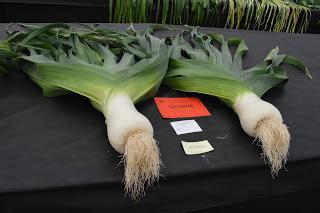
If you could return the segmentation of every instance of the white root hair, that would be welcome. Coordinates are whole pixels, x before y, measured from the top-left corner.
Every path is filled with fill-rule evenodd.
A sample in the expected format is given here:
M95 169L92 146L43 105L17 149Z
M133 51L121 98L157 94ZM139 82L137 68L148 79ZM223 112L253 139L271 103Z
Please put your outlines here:
M160 158L160 154L159 149L155 140L151 135L145 132L136 132L127 137L125 148L125 151L122 158L122 162L124 163L125 171L124 179L125 187L125 191L133 200L137 200L141 197L145 195L145 186L150 186L156 181L158 181L160 173L160 168L162 164Z
M286 164L290 142L290 135L287 126L278 119L272 117L268 117L260 120L257 124L256 129L256 137L259 141L263 151L262 157L270 163L272 177L273 176L277 175L279 170Z

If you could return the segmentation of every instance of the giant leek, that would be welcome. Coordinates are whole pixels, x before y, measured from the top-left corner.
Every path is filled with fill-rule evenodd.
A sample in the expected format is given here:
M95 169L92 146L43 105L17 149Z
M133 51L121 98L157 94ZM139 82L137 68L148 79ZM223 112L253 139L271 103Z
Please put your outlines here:
M144 187L151 184L158 179L161 164L159 150L153 135L153 128L149 120L135 109L134 103L154 95L161 83L166 73L169 60L169 49L164 39L161 40L153 36L147 31L141 36L131 27L131 35L105 29L104 30L93 28L81 31L64 24L53 24L43 27L38 27L25 25L24 30L11 33L5 42L10 45L10 49L14 50L14 54L19 54L20 63L24 64L23 70L27 73L34 82L40 86L45 96L50 97L58 96L73 92L88 98L96 109L103 113L107 127L108 138L111 145L117 152L123 154L125 191L135 200L144 194Z
M183 33L178 34L173 41L173 49L169 65L169 69L166 75L164 83L174 89L187 92L196 92L214 96L220 99L237 113L243 130L250 136L259 140L263 151L263 156L270 162L272 175L276 175L286 162L289 148L290 135L279 111L276 107L260 98L264 93L273 87L285 84L288 79L286 73L279 65L285 63L297 66L301 69L311 78L308 69L297 59L289 55L282 55L278 54L279 48L274 48L260 64L248 69L243 69L242 64L242 57L248 50L244 40L237 38L232 38L225 40L223 36L219 34L210 34L208 35L200 33L197 28L191 30L191 38L193 46L185 41ZM236 50L233 58L228 45L236 46ZM213 45L216 41L220 46Z

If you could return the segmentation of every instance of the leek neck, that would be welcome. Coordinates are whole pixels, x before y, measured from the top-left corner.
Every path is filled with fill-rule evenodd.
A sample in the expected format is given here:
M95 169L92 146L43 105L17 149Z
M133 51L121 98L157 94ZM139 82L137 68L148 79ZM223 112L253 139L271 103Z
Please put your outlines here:
M136 111L135 107L133 102L129 96L125 94L119 94L115 95L112 95L112 96L108 98L108 100L105 105L103 111L104 115L107 120L109 116L115 113L117 113L119 116L119 113L123 112L124 113L131 110Z
M114 149L120 153L124 153L126 142L129 137L135 133L147 133L153 137L153 129L151 124L147 118L136 110L133 102L129 96L124 94L119 94L111 97L109 99L104 110L108 132L108 136L110 144L112 145Z
M238 114L243 111L245 111L245 108L251 105L260 100L260 99L255 93L251 92L247 92L240 94L236 99L235 103L234 101L232 108L233 106L234 111Z

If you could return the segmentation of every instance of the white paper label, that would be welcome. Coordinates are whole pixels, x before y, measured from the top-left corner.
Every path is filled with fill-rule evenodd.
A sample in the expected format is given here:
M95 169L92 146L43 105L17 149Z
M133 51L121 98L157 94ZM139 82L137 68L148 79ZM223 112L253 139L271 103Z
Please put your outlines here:
M211 146L211 144L206 140L202 141L196 142L189 142L181 141L183 148L186 154L189 155L200 154L212 151L215 149Z
M170 122L170 123L175 131L177 135L185 134L189 133L198 132L202 131L202 130L195 120L184 120L182 121Z

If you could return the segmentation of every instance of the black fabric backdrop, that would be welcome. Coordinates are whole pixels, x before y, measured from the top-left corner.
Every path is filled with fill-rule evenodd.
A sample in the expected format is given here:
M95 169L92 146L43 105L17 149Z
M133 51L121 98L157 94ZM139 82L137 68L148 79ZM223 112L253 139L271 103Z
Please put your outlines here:
M76 95L70 95L54 98L43 97L40 89L28 79L26 75L18 71L11 72L9 76L0 79L0 210L11 210L19 208L43 210L48 209L57 210L61 208L85 211L91 209L104 211L109 209L163 212L185 212L260 198L313 189L320 188L320 137L318 133L320 124L319 110L320 106L320 63L320 36L307 34L292 34L200 28L204 32L213 31L223 33L226 37L237 36L245 39L249 49L244 61L245 68L261 61L272 48L279 46L281 52L291 54L303 60L311 71L314 80L309 80L302 72L290 66L286 66L290 80L284 88L273 88L262 98L272 103L282 112L283 117L290 129L292 137L289 160L286 170L282 170L276 179L272 179L269 168L260 157L261 151L242 130L236 114L213 97L177 92L161 86L158 96L171 97L198 96L213 115L209 117L194 118L203 130L202 132L177 136L168 122L183 119L162 119L152 98L137 105L138 110L149 118L155 129L155 137L159 142L162 160L165 166L161 171L163 177L159 180L159 185L147 190L147 195L136 204L124 197L122 181L123 173L123 166L116 166L119 161L119 154L114 151L107 141L106 128L103 115L94 109L86 99ZM215 149L215 151L200 155L188 156L184 154L180 141L194 141L207 139ZM102 26L125 29L127 25L106 24ZM5 24L1 24L0 39L5 37ZM162 31L159 36L169 35L167 31ZM147 25L135 25L139 30ZM216 138L228 135L226 139Z

